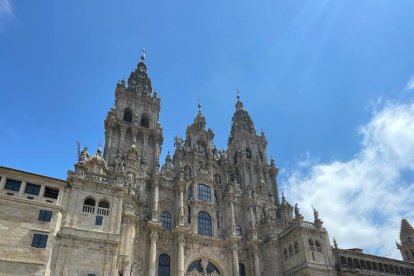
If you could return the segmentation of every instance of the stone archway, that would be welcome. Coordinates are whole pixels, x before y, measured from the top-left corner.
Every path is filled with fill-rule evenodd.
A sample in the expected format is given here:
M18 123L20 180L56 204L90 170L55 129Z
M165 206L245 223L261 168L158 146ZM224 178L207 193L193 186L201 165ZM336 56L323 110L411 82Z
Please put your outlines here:
M185 276L210 276L229 275L225 267L219 259L213 255L205 254L197 254L188 259L185 265L186 269Z

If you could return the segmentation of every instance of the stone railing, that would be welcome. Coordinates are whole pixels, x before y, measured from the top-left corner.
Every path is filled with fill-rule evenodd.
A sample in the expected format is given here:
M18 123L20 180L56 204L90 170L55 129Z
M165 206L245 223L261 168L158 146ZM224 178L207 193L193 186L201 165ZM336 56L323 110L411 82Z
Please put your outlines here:
M95 206L84 205L83 208L83 212L90 213L94 213L95 211Z
M97 210L97 214L99 215L103 215L108 216L109 212L109 209L100 207L98 207Z

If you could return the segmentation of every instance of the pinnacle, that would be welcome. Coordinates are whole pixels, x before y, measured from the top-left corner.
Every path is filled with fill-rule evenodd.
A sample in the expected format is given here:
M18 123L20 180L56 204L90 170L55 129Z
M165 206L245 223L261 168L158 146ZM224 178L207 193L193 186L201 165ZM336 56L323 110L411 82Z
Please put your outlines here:
M401 224L400 234L400 238L401 240L409 236L414 235L414 229L411 225L406 219L402 219Z

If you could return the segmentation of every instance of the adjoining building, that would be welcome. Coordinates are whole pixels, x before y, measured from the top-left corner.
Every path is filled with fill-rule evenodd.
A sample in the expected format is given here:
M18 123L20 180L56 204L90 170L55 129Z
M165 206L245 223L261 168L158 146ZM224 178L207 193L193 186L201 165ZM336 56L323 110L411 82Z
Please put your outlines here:
M316 209L312 221L306 221L300 212L298 205L292 206L283 195L279 196L277 178L278 170L273 159L268 160L267 147L268 142L264 133L257 134L254 123L238 96L226 150L217 149L214 143L214 132L208 128L200 105L193 121L187 128L184 139L179 136L174 139L175 150L172 156L168 153L161 167L159 159L163 142L163 132L159 119L161 104L160 96L152 88L143 55L136 68L126 81L117 82L115 93L115 106L110 109L105 120L105 147L92 154L84 147L73 170L68 172L67 180L61 180L0 166L0 234L0 275L128 276L133 275L167 276L228 275L238 276L303 275L414 275L414 230L406 220L402 221L399 249L402 253L403 261L365 254L359 249L340 249L335 241L331 246L329 236Z

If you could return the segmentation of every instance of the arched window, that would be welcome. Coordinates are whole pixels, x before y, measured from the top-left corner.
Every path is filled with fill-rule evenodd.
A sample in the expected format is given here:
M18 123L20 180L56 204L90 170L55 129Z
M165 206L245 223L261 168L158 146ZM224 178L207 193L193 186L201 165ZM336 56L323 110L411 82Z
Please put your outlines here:
M239 275L242 276L246 276L246 270L244 264L240 263L239 264Z
M105 200L101 200L98 204L98 208L97 213L99 215L103 215L107 216L109 213L109 206L110 206L109 202Z
M349 267L353 267L354 266L352 258L348 257L347 259L347 263Z
M171 214L169 212L165 211L164 210L161 214L161 219L162 225L165 230L171 230Z
M141 120L140 124L142 127L149 128L149 116L147 114L143 113L141 116Z
M191 208L192 207L188 206L188 215L187 213L188 217L188 222L190 225L191 221Z
M238 236L242 236L242 229L240 225L236 225L235 230L236 235Z
M184 169L184 173L185 179L189 180L190 179L191 179L192 174L191 167L187 165L186 165Z
M238 158L238 153L236 152L234 156L234 164L237 164Z
M293 249L292 245L289 245L289 257L293 256Z
M313 240L314 239L309 239L308 241L310 250L313 251L315 251L315 244Z
M207 201L207 202L211 202L211 194L210 187L208 185L202 184L198 184L198 200Z
M166 254L161 254L159 257L158 274L158 276L170 276L170 257Z
M288 259L288 251L286 247L285 249L284 247L283 254L285 260Z
M220 174L216 173L218 174L215 174L214 180L215 178L215 183L220 184L221 184L221 178Z
M322 246L319 240L317 240L315 241L316 251L321 252L322 252Z
M252 153L250 148L248 146L246 149L246 157L249 159L253 158L252 157Z
M124 111L123 121L124 120L126 122L132 123L133 115L133 113L131 109L127 108Z
M84 200L83 208L83 212L92 213L96 212L95 211L95 209L96 201L92 198L89 197Z
M344 256L340 256L340 261L341 265L345 265L346 266L347 265L346 258Z
M202 265L200 260L199 260L190 264L187 270L187 272L193 272L191 271L201 272L202 274L203 270ZM216 266L210 262L207 264L206 271L207 273L211 273L216 272L219 276L220 274L220 272Z
M211 216L206 212L202 211L198 213L198 234L210 236L212 236L212 227Z
M295 241L294 244L294 251L295 255L299 253L299 246L297 241Z
M187 199L190 200L193 198L193 188L191 184L188 188L187 193Z

